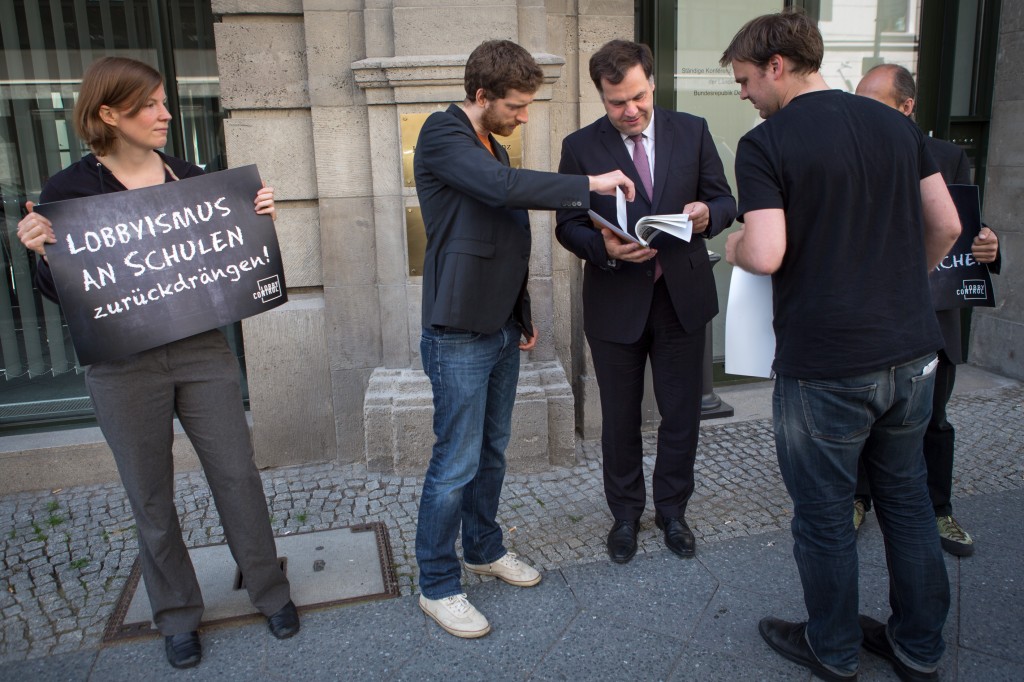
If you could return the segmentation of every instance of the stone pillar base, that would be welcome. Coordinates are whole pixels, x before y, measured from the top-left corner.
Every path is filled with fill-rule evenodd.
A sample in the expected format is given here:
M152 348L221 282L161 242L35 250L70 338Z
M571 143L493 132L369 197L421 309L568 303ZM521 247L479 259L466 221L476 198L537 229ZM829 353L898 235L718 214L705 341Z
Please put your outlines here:
M432 426L433 404L429 378L419 369L394 369L376 368L370 378L363 405L366 440L366 463L370 471L395 473L401 475L421 475L426 471L434 442ZM556 466L573 466L576 462L574 424L574 399L564 370L558 361L525 363L521 369L512 421L512 437L506 453L509 473L537 472Z

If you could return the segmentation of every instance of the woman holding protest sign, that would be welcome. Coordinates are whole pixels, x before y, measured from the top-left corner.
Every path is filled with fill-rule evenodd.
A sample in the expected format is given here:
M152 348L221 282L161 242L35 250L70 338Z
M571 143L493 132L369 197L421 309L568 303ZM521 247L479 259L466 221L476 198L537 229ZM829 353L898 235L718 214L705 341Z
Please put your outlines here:
M200 588L182 536L175 504L172 452L174 414L178 417L201 462L220 516L229 548L241 572L253 605L268 618L269 629L279 640L293 636L301 627L286 576L279 565L263 488L255 463L247 421L244 414L237 361L217 329L125 357L86 366L86 382L99 424L113 454L135 518L142 571L156 626L164 636L168 663L177 668L193 667L202 660L198 629L204 608ZM39 195L42 203L149 187L203 174L199 167L159 152L166 144L171 117L165 105L162 76L146 64L131 59L110 57L95 61L84 74L74 113L76 132L94 152L51 177ZM24 245L39 254L36 283L42 293L57 302L56 288L45 255L45 245L57 243L52 225L27 202L28 214L19 222L18 235ZM276 217L272 187L257 192L254 211Z

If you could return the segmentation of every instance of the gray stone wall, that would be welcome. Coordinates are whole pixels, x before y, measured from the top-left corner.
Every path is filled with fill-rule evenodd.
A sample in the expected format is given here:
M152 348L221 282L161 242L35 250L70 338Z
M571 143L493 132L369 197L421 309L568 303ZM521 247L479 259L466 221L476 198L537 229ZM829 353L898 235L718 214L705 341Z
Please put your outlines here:
M605 111L589 75L589 59L600 46L614 38L632 39L634 31L634 3L620 0L563 0L548 3L548 51L564 56L566 63L564 75L553 87L551 123L548 133L551 168L557 169L563 137L605 115ZM568 373L575 398L576 428L585 439L600 437L601 411L597 382L583 331L582 290L583 275L582 261L556 243L553 221L550 230L544 235L535 234L535 239L545 239L552 244L552 283L553 325L556 354Z
M222 18L215 32L229 164L257 163L266 182L276 188L279 212L277 227L291 302L243 323L256 457L260 467L329 460L364 461L374 470L414 471L423 468L431 444L429 384L420 370L418 352L421 281L408 275L404 209L415 204L415 191L402 185L398 116L441 108L462 98L461 76L465 57L483 38L510 37L542 58L548 77L522 135L527 168L556 170L563 137L605 113L586 70L590 54L608 39L632 36L634 3L629 0L228 0L213 0L213 11ZM601 415L596 382L582 330L581 262L554 241L552 213L532 213L534 236L530 286L541 337L538 348L525 358L509 465L522 471L573 462L573 424L588 438L599 438ZM1024 379L1024 238L1021 223L1024 202L1024 0L1003 0L984 217L999 232L1004 274L995 278L999 306L974 313L971 362L1002 374ZM43 444L12 440L0 453L7 475L0 483L4 491L115 479L116 472L98 433L71 441L54 432ZM179 469L198 465L186 439L178 433L174 452ZM88 464L68 469L69 452Z
M261 467L337 458L338 450L325 330L324 276L319 181L314 144L316 125L311 102L321 81L309 78L310 64L318 68L317 53L309 51L301 2L280 0L213 1L213 10L223 18L215 27L222 105L229 114L224 126L229 165L257 164L265 182L275 188L279 216L277 225L290 301L273 312L243 321L256 458Z
M421 280L408 274L404 211L415 204L415 190L402 185L399 116L439 109L463 97L461 81L465 57L483 39L506 38L519 42L543 60L548 75L523 134L524 166L540 170L556 169L562 137L603 112L588 78L579 79L591 51L609 38L632 35L633 3L626 0L489 0L472 4L457 0L213 0L213 10L223 18L215 28L229 164L257 163L266 182L275 187L279 211L278 230L291 302L244 323L255 448L260 466L335 459L345 463L364 459L375 467L407 471L422 466L429 449L429 387L420 371L418 350ZM580 264L554 241L552 212L534 212L530 288L541 339L536 350L523 359L524 375L510 455L524 469L572 462L574 422L599 423L599 409L584 347L579 307ZM579 397L589 397L575 414ZM584 377L571 387L569 377ZM395 437L411 434L407 444Z
M992 309L975 309L972 322L971 362L1004 375L1024 380L1024 229L1021 217L1024 213L1024 0L1002 0L985 199L985 220L997 232L1002 256L1002 274L993 278L998 305Z

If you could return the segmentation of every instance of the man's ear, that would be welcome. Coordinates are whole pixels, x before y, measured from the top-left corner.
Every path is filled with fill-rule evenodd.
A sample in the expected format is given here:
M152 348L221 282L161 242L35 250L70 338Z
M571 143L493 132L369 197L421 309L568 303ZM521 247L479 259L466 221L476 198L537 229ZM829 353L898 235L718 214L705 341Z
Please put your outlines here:
M915 100L912 98L907 98L897 107L900 112L909 117L914 111L915 105Z
M487 103L489 101L486 96L486 90L483 88L478 88L478 90L476 91L474 100L475 104L483 108Z
M777 79L783 75L785 65L784 58L778 54L774 54L769 58L767 70L774 79Z

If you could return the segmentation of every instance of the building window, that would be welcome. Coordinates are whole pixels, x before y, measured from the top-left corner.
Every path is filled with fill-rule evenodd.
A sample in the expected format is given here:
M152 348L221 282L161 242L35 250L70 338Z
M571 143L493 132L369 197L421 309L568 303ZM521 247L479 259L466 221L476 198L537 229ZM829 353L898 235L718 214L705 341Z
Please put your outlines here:
M25 200L36 201L47 178L89 152L73 132L71 117L83 71L97 58L113 55L135 58L155 66L165 77L170 107L175 119L167 150L208 170L219 170L226 167L210 0L4 0L0 5L0 211L0 260L4 269L0 284L0 353L4 358L0 377L0 429L30 423L91 419L92 409L60 308L42 297L32 285L36 257L24 249L16 235ZM240 336L233 332L236 347L240 349Z

